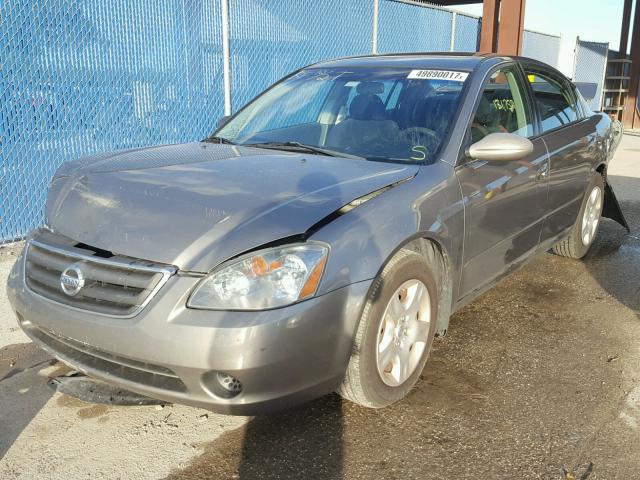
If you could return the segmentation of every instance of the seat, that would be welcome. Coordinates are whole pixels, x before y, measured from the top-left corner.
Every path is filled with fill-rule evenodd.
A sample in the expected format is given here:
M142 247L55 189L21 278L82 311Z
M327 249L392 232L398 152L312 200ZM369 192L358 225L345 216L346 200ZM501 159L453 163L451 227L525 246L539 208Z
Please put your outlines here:
M478 141L490 133L504 132L512 132L517 130L517 123L515 110L510 108L509 101L513 104L513 99L509 92L499 92L486 90L481 98L471 127L472 141L474 142Z
M423 118L422 126L437 133L439 136L443 136L447 127L450 123L450 119L454 116L457 103L457 94L453 93L446 93L429 96L425 99L423 107L421 111Z
M397 141L399 130L395 122L387 119L384 105L377 93L383 92L383 85L378 82L361 82L356 88L357 95L351 100L347 117L341 122L331 128L327 137L326 145L343 151L364 153L372 151L371 145L379 145Z

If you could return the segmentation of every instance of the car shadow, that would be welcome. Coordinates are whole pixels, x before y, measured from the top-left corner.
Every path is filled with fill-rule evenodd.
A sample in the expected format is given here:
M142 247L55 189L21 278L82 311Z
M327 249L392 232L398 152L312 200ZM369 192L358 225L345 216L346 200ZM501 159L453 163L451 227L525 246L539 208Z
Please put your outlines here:
M6 346L0 349L0 457L1 460L21 433L30 423L48 401L54 393L39 374L40 369L49 366L52 362L51 357L45 352L32 343L21 343Z
M166 478L170 480L209 479L215 480L232 479L248 480L325 479L343 479L344 451L343 402L335 393L295 408L278 413L254 417L241 428L226 432L215 440L204 445L202 454L195 458L183 469L175 470Z
M640 317L640 286L634 281L629 280L635 278L637 264L628 260L633 256L637 256L640 252L640 201L629 199L640 190L640 179L636 178L619 176L609 176L609 180L613 186L623 212L631 230L630 234L617 223L609 219L602 220L598 233L590 250L583 261L590 274L606 292L618 301L636 312Z
M238 477L243 480L312 478L334 479L342 478L343 429L342 400L335 394L287 412L271 415L256 417L247 424L246 428Z

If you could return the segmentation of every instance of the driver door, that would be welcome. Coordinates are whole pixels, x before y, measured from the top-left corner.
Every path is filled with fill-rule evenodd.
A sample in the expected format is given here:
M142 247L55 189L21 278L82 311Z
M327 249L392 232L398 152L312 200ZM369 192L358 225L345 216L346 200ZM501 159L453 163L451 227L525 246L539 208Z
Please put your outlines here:
M465 207L465 230L463 264L460 288L461 298L473 295L533 253L538 245L545 213L548 182L548 157L546 147L541 139L534 137L536 132L533 110L521 71L516 63L493 71L486 80L467 133L467 147L487 135L498 132L512 133L530 138L534 146L533 152L525 158L515 161L482 161L464 157L456 168Z

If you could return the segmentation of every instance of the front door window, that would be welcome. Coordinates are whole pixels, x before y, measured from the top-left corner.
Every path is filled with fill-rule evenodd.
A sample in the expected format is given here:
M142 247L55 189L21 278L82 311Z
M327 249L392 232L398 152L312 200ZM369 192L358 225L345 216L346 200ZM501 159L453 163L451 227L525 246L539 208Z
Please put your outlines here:
M512 69L500 69L493 73L484 89L470 128L472 142L477 142L490 133L512 133L526 137L533 136L533 127L532 116L519 85L517 73Z

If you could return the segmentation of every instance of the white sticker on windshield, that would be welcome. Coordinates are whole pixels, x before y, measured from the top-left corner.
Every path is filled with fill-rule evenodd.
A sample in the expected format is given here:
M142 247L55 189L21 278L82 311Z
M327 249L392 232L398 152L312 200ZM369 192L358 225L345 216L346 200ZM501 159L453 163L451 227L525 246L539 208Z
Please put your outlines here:
M455 71L447 70L412 70L409 74L407 78L410 79L439 80L444 80L464 82L467 78L469 74L468 72Z

